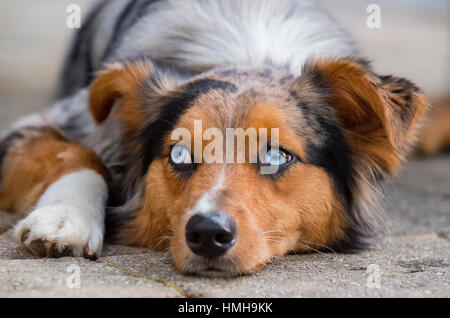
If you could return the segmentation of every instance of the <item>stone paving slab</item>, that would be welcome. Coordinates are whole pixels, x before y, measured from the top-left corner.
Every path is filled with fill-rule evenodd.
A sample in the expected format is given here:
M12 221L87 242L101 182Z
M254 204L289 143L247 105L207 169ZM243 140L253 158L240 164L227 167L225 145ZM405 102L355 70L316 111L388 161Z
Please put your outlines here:
M178 297L182 296L178 291L153 280L142 275L138 276L129 275L117 269L78 258L68 259L40 259L18 260L0 260L0 297L117 297ZM80 288L68 287L77 282L73 280L74 270L73 266L80 270Z
M399 178L385 187L386 205L386 213L391 220L391 225L393 233L400 232L450 232L450 154L444 154L436 157L413 161L405 168L400 172Z
M0 297L172 297L180 297L185 296L183 292L170 284L141 273L133 273L108 265L104 265L101 261L95 262L79 258L68 257L59 259L38 258L26 252L23 248L18 246L9 236L3 235L0 239ZM150 253L146 250L126 247L110 246L105 249L105 257L113 257L118 254L125 258L132 258L140 253ZM79 272L79 288L76 288L77 279L74 275Z

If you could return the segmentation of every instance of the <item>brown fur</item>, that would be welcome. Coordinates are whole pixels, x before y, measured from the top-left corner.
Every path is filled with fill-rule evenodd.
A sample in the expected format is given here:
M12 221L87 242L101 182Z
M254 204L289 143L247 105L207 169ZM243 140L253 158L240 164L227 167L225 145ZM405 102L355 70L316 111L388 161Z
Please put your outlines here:
M106 71L99 74L102 80L95 81L91 87L90 102L90 110L95 120L99 123L103 122L109 115L114 105L114 100L121 99L121 107L116 113L116 117L126 123L130 131L137 131L142 124L145 117L141 116L143 111L140 107L140 103L136 100L143 78L150 78L153 73L153 68L151 64L144 61L141 61L124 67L120 65L113 65Z
M369 159L374 165L389 173L394 173L399 166L404 147L407 140L411 140L415 134L416 124L422 116L427 108L427 99L415 86L406 80L390 77L379 77L364 68L364 65L352 60L320 60L311 63L308 67L320 70L324 76L327 82L331 84L333 95L332 102L341 121L344 126L347 137L358 157L362 154Z
M3 175L0 191L0 209L16 212L24 217L32 208L47 188L62 176L68 173L83 169L91 169L101 174L107 179L108 174L98 158L92 151L76 144L68 141L52 128L48 127L27 133L24 138L9 150L2 167L3 171Z
M417 150L418 149L422 154L431 155L436 153L443 149L450 148L450 99L435 102L429 113L421 131Z

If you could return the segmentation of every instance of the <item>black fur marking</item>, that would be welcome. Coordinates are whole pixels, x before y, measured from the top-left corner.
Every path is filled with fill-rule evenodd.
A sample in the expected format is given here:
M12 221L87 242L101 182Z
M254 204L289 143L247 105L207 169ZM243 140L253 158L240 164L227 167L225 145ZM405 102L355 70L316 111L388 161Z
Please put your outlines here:
M394 77L390 75L385 76L381 76L380 79L385 87L381 89L387 89L391 93L395 95L390 98L390 102L398 106L394 109L400 118L402 122L410 122L414 113L413 109L412 111L413 96L415 93L420 92L420 89L413 83L406 79Z
M309 162L314 165L324 168L331 177L334 183L337 192L343 200L345 208L348 209L353 205L353 198L351 189L354 184L354 174L350 158L351 151L345 139L339 126L330 119L317 115L316 119L321 129L315 133L321 134L324 138L323 144L319 145L309 144L307 147L307 151Z
M95 70L93 69L91 51L95 35L95 25L99 15L104 7L107 3L107 1L99 3L88 15L82 27L78 32L72 44L64 63L64 67L61 74L60 86L58 89L58 98L62 98L67 97L75 93L79 89L85 87L93 80Z
M95 65L93 65L93 51L95 38L99 32L98 27L102 22L101 14L105 11L104 8L108 5L108 1L100 1L98 5L89 13L82 27L76 35L65 61L63 70L61 74L61 83L58 92L58 99L70 96L75 93L80 89L88 86L95 79L95 74L101 66L103 62L107 61L108 56L113 50L127 30L146 13L148 7L158 0L132 0L125 8L116 19L116 21L112 35L108 42L104 51L100 57L101 61L95 61Z
M112 52L115 47L120 41L120 39L124 33L128 30L143 16L147 13L147 8L159 0L132 0L126 7L121 14L118 19L117 19L112 38L109 43L106 50L105 49L103 60L106 61L108 60L108 54Z
M358 220L357 215L358 211L354 201L354 192L356 189L356 173L353 167L352 156L352 151L345 138L341 127L336 117L333 106L329 102L332 92L331 87L319 69L310 69L305 71L304 76L307 81L315 87L315 91L313 91L309 100L302 100L295 91L291 91L291 96L296 99L298 107L301 109L307 123L313 130L313 132L320 140L320 142L309 142L307 145L307 162L324 169L333 181L337 193L341 198L346 212L348 216L348 225L345 231L348 239L332 247L337 251L346 252L356 251L367 247L367 234L365 230Z
M350 158L351 156L351 150L344 137L341 129L335 120L333 114L332 108L324 114L323 110L324 105L310 105L307 101L303 101L298 98L295 92L290 93L297 101L297 106L301 109L306 121L309 126L313 128L314 134L320 136L321 142L316 144L311 142L307 144L307 162L316 166L324 168L333 180L336 190L339 195L343 200L345 208L348 209L352 206L353 201L351 188L354 184L354 174ZM327 109L330 106L326 105Z
M142 157L143 159L143 174L145 174L149 166L155 158L160 154L163 143L164 137L171 132L177 121L189 108L196 99L201 95L207 93L212 90L221 90L233 92L237 92L237 87L233 84L229 82L207 79L201 79L187 84L183 87L173 96L168 97L168 101L162 108L162 110L157 120L149 123L144 127L140 135L140 139L144 144Z

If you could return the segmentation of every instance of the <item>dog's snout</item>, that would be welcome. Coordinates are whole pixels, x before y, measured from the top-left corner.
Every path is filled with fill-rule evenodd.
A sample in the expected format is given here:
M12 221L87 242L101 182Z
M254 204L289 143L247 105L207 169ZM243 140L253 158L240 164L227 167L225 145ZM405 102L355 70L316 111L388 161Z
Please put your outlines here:
M187 244L193 253L209 258L213 258L221 256L235 244L237 231L236 226L232 219L225 213L220 212L210 215L205 215L197 214L191 217L186 226L185 233Z

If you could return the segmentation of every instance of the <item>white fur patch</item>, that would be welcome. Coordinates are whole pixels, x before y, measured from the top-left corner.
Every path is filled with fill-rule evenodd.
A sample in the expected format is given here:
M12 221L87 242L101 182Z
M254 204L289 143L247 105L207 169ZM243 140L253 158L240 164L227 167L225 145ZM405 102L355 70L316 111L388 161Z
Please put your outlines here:
M223 188L225 181L225 170L226 165L224 165L221 170L214 186L208 191L201 196L196 203L193 209L187 214L189 215L198 214L196 213L205 214L211 213L217 211L217 206L216 201L219 190Z
M311 0L170 0L158 2L151 6L148 13L131 28L127 32L110 56L110 59L124 59L135 56L137 52L151 56L155 60L168 61L182 67L198 70L203 70L220 66L262 67L269 64L288 67L294 75L300 75L302 66L311 57L343 57L355 54L356 50L350 38L340 26Z
M57 250L70 249L72 256L100 256L103 244L104 228L104 212L108 191L106 183L101 175L91 170L84 170L65 175L50 186L40 198L34 211L16 225L15 232L18 239L29 249L33 251L32 242L38 240L46 242L50 245L55 244ZM24 240L24 233L27 234Z

